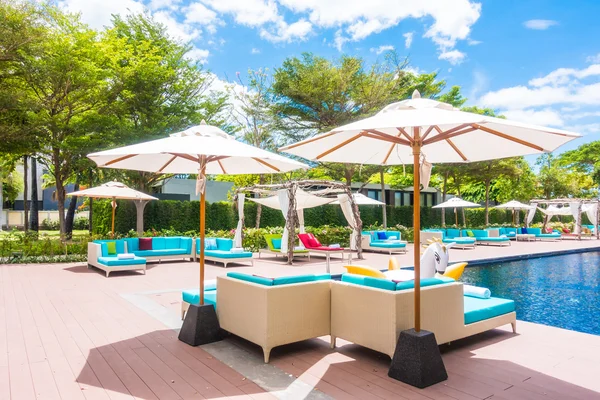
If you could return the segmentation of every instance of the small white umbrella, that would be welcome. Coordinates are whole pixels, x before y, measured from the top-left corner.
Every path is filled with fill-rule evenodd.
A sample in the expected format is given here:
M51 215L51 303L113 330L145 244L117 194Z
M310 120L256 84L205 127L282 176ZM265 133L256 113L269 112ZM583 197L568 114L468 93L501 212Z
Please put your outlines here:
M376 205L378 206L385 205L385 203L375 199L373 199L361 193L355 193L352 195L354 200L355 204L360 205ZM337 200L331 203L332 204L340 204L339 200Z
M480 204L475 203L467 201L457 197L454 197L445 202L444 202L432 207L433 208L454 208L456 228L458 226L458 221L457 208L480 207Z
M515 200L513 200L506 203L497 206L494 208L503 209L509 209L512 211L512 215L513 225L515 222L515 210L531 210L533 207Z
M207 174L251 174L280 173L302 168L309 168L306 164L282 156L238 141L217 127L203 123L165 138L90 154L87 156L101 167L134 170L158 173L198 173L196 192L201 193L200 200L200 294L200 305L204 305L204 254L205 224L205 190Z
M94 198L112 198L112 227L111 231L114 238L115 215L116 206L116 199L122 199L143 201L158 200L157 198L142 192L135 190L120 182L115 181L111 181L95 187L74 192L68 193L67 196L87 197Z
M420 162L422 157L429 163L454 163L479 161L550 152L581 135L567 131L533 125L461 111L449 104L429 99L422 99L416 90L412 98L391 104L374 116L332 130L279 149L310 160L361 164L392 165L410 164L414 165L414 198L418 204L421 179ZM420 331L420 281L415 279L415 331ZM420 209L417 205L414 209L413 221L415 243L420 243ZM415 276L420 276L420 254L415 250L414 255Z

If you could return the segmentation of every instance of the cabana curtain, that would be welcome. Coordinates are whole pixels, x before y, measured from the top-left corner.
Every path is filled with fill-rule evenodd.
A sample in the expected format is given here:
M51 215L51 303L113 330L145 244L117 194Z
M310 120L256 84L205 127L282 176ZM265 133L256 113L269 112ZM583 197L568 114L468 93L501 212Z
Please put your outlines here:
M597 216L597 204L593 204L586 207L585 211L588 218L592 225L596 226L598 225Z
M533 220L534 217L537 209L537 203L531 203L531 207L532 207L529 211L527 215L527 219L526 220L527 226L529 226Z
M352 233L350 243L350 247L353 251L357 248L356 243L358 235L357 228L356 220L353 213L352 208L348 194L337 194L338 200L343 213L349 225L352 229Z
M238 222L235 233L234 240L234 246L239 248L243 247L242 244L242 236L243 228L244 212L245 194L241 192L238 196L238 213L239 217Z
M277 192L278 193L279 207L281 209L284 218L286 222L283 232L281 243L281 247L280 251L284 254L288 251L288 245L289 237L288 224L287 219L288 221L289 201L289 195L287 189L282 189Z
M571 215L573 216L575 224L574 225L574 233L576 234L580 233L579 231L580 223L579 219L580 219L579 207L580 203L578 202L571 202L569 204Z
M297 215L299 226L299 232L301 233L305 233L304 216L304 209L297 209Z

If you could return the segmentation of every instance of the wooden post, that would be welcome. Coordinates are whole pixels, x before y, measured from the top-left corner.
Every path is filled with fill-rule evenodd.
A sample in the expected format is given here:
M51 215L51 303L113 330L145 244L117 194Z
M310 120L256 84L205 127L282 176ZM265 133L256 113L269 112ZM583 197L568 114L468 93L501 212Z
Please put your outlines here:
M387 205L385 193L384 172L384 167L380 170L381 190L381 195L383 203L384 203L382 207L383 215L382 214L383 220L383 225L384 229L387 229Z
M200 236L199 263L199 304L204 306L204 296L205 252L205 203L206 197L205 193L206 189L206 186L204 186L200 196ZM200 158L200 164L201 168L200 173L202 177L205 177L206 167L206 156L202 155Z
M578 240L581 240L581 222L582 202L578 202L578 207L577 212L578 216L577 227L576 227L578 234Z
M420 332L420 299L420 244L420 167L419 163L421 150L420 131L420 127L414 127L413 130L414 141L413 146L413 164L414 172L413 195L413 217L414 239L414 297L415 331Z
M111 234L113 239L115 236L115 213L117 205L115 196L113 198L111 203L112 209L112 230L111 228L112 233Z

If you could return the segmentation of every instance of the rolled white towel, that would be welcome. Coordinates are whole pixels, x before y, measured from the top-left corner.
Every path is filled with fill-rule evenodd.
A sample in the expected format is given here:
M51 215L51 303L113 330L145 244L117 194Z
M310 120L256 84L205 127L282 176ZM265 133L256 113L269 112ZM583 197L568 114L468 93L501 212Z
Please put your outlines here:
M117 259L122 260L130 259L134 259L135 257L135 255L130 253L124 253L122 254L117 254Z
M233 248L229 251L232 253L237 254L245 252L243 248Z
M332 248L341 248L340 244L330 244L329 247Z
M487 288L479 287L468 285L463 285L464 295L466 296L480 298L484 299L488 299L491 297L491 293L489 289Z

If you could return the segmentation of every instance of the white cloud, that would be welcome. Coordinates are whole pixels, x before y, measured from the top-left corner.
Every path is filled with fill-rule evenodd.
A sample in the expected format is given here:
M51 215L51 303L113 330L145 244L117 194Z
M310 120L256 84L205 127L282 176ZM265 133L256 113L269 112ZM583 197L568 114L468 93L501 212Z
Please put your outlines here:
M252 48L251 50L251 54L260 54L261 52L261 50L257 48Z
M600 75L600 64L593 64L586 68L578 70L571 68L560 68L555 70L543 77L530 80L529 85L537 87L549 85L562 85L567 84L573 81L573 78L582 79L593 76Z
M478 45L482 43L482 41L469 39L468 42L467 40L468 45L473 46Z
M394 50L394 46L390 45L382 45L376 48L370 48L371 53L372 52L374 52L378 55L379 55L385 52Z
M526 123L545 126L553 126L560 127L564 125L564 121L559 112L548 108L538 111L533 109L509 110L500 111L500 114L505 116L509 119Z
M558 25L558 22L553 20L533 19L531 20L525 21L523 24L526 28L536 30L545 30L553 26Z
M159 11L153 14L153 16L156 21L161 23L166 26L168 32L173 38L188 42L197 38L200 36L200 30L194 27L190 24L183 23L178 21L170 12L166 11Z
M223 25L224 23L218 17L216 12L207 8L207 7L200 3L191 3L185 10L185 24L197 24L201 25L210 33L216 33L216 25Z
M335 32L334 39L334 46L335 46L337 50L341 52L343 48L343 45L351 39L344 37L341 29L339 29Z
M166 8L174 10L174 11L178 9L179 5L181 2L181 0L152 0L147 3L148 8L153 11Z
M296 40L302 41L307 39L308 36L312 30L312 24L305 19L301 19L291 24L288 24L282 19L274 25L275 27L270 29L266 28L261 29L260 34L261 37L272 42L290 42Z
M259 27L264 24L277 21L281 19L276 2L271 0L203 0L202 3L219 13L231 15L237 23L251 27Z
M477 98L480 93L488 89L489 83L489 79L485 72L479 69L475 69L472 74L473 78L473 83L468 94L468 98L472 101L476 101Z
M455 50L450 50L442 52L439 56L438 58L442 60L445 60L449 62L453 65L456 65L461 64L464 60L466 56L466 54L458 50L454 49Z
M586 58L586 62L591 63L600 63L600 53L597 54L593 56L589 56Z
M404 33L403 36L405 39L405 48L409 49L411 47L413 39L414 33L415 32L406 32L408 33Z
M143 4L139 1L133 0L64 0L57 2L60 8L76 13L81 13L81 20L94 29L101 29L105 26L110 25L112 16L114 14L126 15L144 12L145 8Z
M189 51L186 55L186 56L203 64L205 64L210 54L209 50L203 49L199 49L194 47L194 48Z

